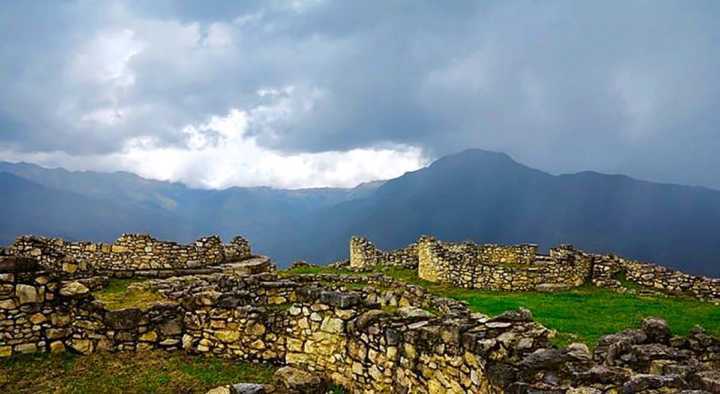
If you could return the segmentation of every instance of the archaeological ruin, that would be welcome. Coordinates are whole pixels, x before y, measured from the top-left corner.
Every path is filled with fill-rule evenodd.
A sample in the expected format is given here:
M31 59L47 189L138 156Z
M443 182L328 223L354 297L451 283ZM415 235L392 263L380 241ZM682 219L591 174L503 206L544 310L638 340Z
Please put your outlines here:
M349 267L359 271L372 269L377 266L397 266L417 270L419 278L429 281L451 285L456 287L506 291L547 291L564 290L590 283L596 286L624 290L618 278L622 277L631 282L665 294L689 296L705 301L720 302L720 279L695 276L656 265L637 261L613 255L603 255L584 252L569 245L561 245L550 249L548 256L538 253L537 244L507 245L442 242L430 236L422 236L417 242L398 250L382 251L366 238L354 237L350 240L350 256Z
M550 343L553 332L533 320L531 312L520 308L493 317L471 312L465 303L431 294L428 290L376 272L360 275L279 273L268 257L253 255L248 242L239 236L226 245L214 235L186 245L158 241L149 236L127 234L111 245L24 236L0 253L0 357L39 352L71 352L86 354L102 351L143 351L154 349L269 363L302 371L325 383L333 382L353 393L689 393L720 392L720 340L699 327L686 337L674 336L664 321L653 318L644 319L640 328L602 337L595 350L577 342L561 349ZM362 272L380 264L416 269L421 279L460 287L515 291L564 289L587 283L621 290L618 275L659 291L687 294L710 302L720 300L720 283L717 279L700 278L614 256L592 255L565 245L551 250L547 256L539 254L535 245L502 246L446 243L427 236L399 251L383 252L366 239L355 237L350 241L350 260L341 266ZM164 300L145 307L112 309L94 297L93 291L106 287L110 278L145 278L129 286L160 295ZM325 392L320 388L288 386L255 388L275 392Z

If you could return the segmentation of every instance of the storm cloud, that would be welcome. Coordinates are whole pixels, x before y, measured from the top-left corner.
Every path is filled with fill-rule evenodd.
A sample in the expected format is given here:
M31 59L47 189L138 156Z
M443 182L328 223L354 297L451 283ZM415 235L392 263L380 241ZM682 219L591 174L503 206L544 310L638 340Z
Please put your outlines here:
M588 170L626 174L647 179L720 188L720 130L720 5L714 1L496 2L439 2L397 1L341 2L317 0L240 2L222 1L158 1L7 1L0 5L0 140L0 159L29 161L72 168L134 171L146 176L210 187L264 184L288 187L342 185L399 175L444 154L472 147L507 152L520 162L555 173Z

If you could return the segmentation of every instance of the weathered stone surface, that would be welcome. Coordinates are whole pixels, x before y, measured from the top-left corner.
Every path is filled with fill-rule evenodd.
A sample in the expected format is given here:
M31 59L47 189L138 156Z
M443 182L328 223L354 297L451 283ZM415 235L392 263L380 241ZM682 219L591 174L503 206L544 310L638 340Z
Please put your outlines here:
M40 296L40 293L37 287L29 285L22 284L18 284L15 289L18 300L21 305L25 304L36 303L43 301Z
M220 386L214 388L207 391L206 394L233 394L233 392L230 387L231 386Z
M65 352L65 346L63 342L61 341L50 342L50 351L53 353Z
M12 354L12 346L0 346L0 357L10 357Z
M80 296L89 293L90 290L84 285L77 281L71 281L73 282L63 283L61 286L59 291L61 295L68 297Z
M105 312L104 320L107 325L113 329L118 330L128 330L136 328L143 317L143 314L141 310L136 308L127 308L129 309L124 309Z
M285 389L288 393L299 394L303 393L312 394L324 394L327 388L327 384L318 376L309 372L297 368L287 367L279 368L274 375L274 379L277 383L277 385Z
M37 352L39 350L36 343L24 343L15 346L15 352L20 353L26 354L33 353Z
M231 330L221 330L215 332L214 335L216 337L221 341L227 343L229 343L237 341L240 337L240 333L239 331Z
M663 343L668 343L672 335L670 330L667 324L664 320L657 318L648 318L643 320L642 325L642 329L647 336L648 340L652 342Z
M93 353L93 345L92 341L84 339L72 339L70 342L70 346L73 350L77 352L85 355Z
M342 309L346 309L358 305L360 302L360 298L358 294L354 293L348 293L325 291L321 293L320 300L322 303L338 307Z
M0 300L0 309L7 310L12 310L16 308L17 308L17 304L15 300L11 298L9 299Z
M42 267L38 263L36 259L19 256L0 256L0 272L5 273L32 272L39 271Z

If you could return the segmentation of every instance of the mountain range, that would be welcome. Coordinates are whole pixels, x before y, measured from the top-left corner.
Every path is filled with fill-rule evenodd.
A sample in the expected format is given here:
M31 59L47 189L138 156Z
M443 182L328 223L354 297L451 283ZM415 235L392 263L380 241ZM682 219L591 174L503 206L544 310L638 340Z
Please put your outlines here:
M33 164L0 162L0 244L9 244L18 235L27 233L110 242L123 232L148 232L158 238L189 242L203 235L217 233L227 240L237 233L246 236L257 252L269 255L282 265L298 259L322 263L346 257L349 238L355 234L367 236L382 248L397 248L414 241L422 234L432 234L443 240L507 243L538 243L542 250L560 243L571 243L583 249L596 252L609 252L669 266L693 273L720 277L720 191L707 188L648 182L621 175L607 175L594 172L554 175L520 164L505 154L473 149L438 159L429 166L390 180L366 183L350 189L326 188L287 190L264 187L237 187L221 190L192 189L182 184L145 179L127 172L105 173L43 168Z

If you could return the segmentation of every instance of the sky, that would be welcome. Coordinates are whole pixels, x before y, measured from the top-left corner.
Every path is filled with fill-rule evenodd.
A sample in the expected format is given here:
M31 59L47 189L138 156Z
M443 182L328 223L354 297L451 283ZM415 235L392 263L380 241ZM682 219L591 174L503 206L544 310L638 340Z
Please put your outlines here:
M391 178L423 166L444 155L471 148L501 151L530 166L556 174L592 170L658 181L720 188L720 51L720 1L694 1L350 1L306 0L276 1L7 1L0 2L0 160L33 162L47 167L107 171L126 170L151 178L183 182L196 187L215 188L264 185L287 188L354 185L366 181Z

